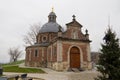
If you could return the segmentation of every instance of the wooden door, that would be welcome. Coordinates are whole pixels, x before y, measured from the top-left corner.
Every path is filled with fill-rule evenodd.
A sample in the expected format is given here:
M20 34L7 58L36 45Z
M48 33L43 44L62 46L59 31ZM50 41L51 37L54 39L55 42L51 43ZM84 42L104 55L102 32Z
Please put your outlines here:
M70 54L70 68L80 68L80 52L78 48L77 47L73 47L72 49L71 47Z

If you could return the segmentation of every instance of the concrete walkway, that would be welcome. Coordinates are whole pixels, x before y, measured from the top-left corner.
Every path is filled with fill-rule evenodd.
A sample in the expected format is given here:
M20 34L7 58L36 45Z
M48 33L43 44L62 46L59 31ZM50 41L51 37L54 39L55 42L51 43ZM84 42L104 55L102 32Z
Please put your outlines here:
M37 73L28 73L28 77L43 78L41 79L50 80L94 80L94 79L98 74L98 72L94 71L90 71L76 72L59 72L46 68L42 68L42 70L45 70L43 71L48 72L43 74ZM19 73L14 73L4 72L4 75L10 75L17 74Z

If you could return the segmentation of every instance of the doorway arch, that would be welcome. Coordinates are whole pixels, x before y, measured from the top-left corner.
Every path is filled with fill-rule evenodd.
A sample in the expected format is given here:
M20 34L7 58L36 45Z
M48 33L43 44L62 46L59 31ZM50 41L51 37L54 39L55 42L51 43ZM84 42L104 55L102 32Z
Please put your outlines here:
M81 60L80 62L80 52L79 48L78 48L74 46L74 48L73 46L70 50L70 68L80 68L81 65L80 64Z

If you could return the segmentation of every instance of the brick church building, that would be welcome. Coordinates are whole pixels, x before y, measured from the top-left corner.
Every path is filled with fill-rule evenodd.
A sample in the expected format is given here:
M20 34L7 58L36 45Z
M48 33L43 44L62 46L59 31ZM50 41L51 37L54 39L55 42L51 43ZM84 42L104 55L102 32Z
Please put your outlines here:
M66 24L67 29L65 30L57 23L56 18L57 18L56 14L52 11L48 16L48 22L42 26L40 30L39 29L39 34L36 36L37 40L35 44L31 46L26 47L26 52L25 65L31 67L45 67L60 71L67 70L74 68L81 69L90 69L92 68L91 63L90 46L90 42L89 37L88 30L85 31L85 34L82 33L82 25L78 22L76 20L74 14L72 21Z

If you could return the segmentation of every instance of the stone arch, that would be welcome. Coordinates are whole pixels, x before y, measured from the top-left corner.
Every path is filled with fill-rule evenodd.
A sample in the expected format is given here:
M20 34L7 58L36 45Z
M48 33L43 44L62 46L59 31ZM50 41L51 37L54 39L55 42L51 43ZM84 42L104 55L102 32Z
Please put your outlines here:
M83 61L83 55L82 51L80 47L75 45L73 45L69 47L68 52L68 69L72 67L71 64L71 59L70 61L71 55L71 50L72 48L76 48L79 52L77 55L79 54L79 61L80 59L79 64L79 68L81 68L83 64L82 65ZM74 55L73 54L73 56L74 56ZM76 68L77 68L77 67L76 66Z

